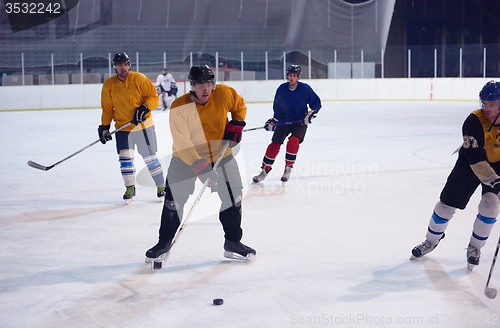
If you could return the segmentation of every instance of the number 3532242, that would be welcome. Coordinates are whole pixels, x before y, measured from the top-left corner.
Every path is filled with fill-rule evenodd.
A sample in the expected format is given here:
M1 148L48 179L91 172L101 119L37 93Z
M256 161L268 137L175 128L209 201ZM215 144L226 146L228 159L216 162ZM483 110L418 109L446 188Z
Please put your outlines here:
M62 12L61 3L57 2L51 3L44 3L40 2L38 3L34 2L24 3L10 2L6 2L5 5L6 13L9 14L61 14Z

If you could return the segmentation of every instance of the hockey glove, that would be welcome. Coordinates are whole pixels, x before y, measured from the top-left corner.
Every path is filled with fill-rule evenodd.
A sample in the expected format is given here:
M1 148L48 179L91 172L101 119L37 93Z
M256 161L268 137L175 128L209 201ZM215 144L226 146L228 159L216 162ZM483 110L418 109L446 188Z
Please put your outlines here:
M212 170L211 166L209 166L207 161L204 159L200 159L193 163L192 168L194 172L197 176L199 180L204 184L207 179L209 180L207 184L207 186L211 188L217 185L217 181L219 177L219 176L216 171Z
M229 147L232 148L241 142L242 137L242 133L243 127L247 124L243 121L231 120L226 126L226 127L223 139L229 141Z
M279 121L277 119L273 118L272 118L268 120L267 120L264 126L264 129L267 131L271 131L269 132L275 131Z
M316 117L317 110L310 110L304 117L303 121L303 125L307 125L312 123L312 119Z
M136 110L133 117L132 123L136 125L145 121L146 120L145 115L150 111L146 105L145 104L141 104Z
M102 144L104 144L108 141L112 141L112 137L109 133L110 125L99 125L98 130L98 132L99 138Z

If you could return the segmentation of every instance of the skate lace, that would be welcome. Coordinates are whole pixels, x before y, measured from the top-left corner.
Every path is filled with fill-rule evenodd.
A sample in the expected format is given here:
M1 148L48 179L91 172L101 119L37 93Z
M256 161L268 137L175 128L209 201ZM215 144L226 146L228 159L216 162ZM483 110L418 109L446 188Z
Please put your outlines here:
M133 194L135 188L133 187L135 186L131 186L129 187L125 187L127 188L125 194L125 195L129 195Z
M226 250L228 251L240 253L238 252L246 252L246 253L250 252L250 247L247 246L240 242L231 242L227 244Z
M427 240L426 240L420 244L417 248L419 248L421 251L423 253L428 250L432 249L433 247L433 245Z
M473 257L478 258L480 257L480 251L476 248L473 246L469 245L467 249L467 258Z
M251 249L249 249L251 248L241 243L239 243L236 248L240 250L240 251L249 252L250 252Z
M165 187L164 186L160 186L158 187L157 188L157 193L163 193L165 191Z
M165 248L169 247L171 242L169 241L165 242L160 242L155 245L151 250L151 252L156 252Z
M256 176L256 180L257 179L260 181L264 179L267 175L268 174L264 171L266 170L262 170L260 174Z

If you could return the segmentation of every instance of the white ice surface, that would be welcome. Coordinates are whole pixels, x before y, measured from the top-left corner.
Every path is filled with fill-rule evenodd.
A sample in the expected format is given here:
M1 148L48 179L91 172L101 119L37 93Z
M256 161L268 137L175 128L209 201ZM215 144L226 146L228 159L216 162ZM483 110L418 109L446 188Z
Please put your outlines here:
M451 154L461 143L461 126L464 119L478 104L470 102L325 102L302 144L289 182L283 187L279 181L284 165L284 146L267 180L258 185L251 185L251 177L259 172L260 163L272 134L262 130L245 132L238 159L245 184L243 215L244 242L257 250L257 261L248 264L223 259L223 233L217 216L218 198L206 191L164 269L154 272L144 262L144 252L156 243L162 206L146 179L138 178L136 203L127 207L121 198L124 191L114 141L104 145L98 144L47 172L26 166L28 159L49 166L95 140L101 113L99 109L14 112L1 112L0 177L0 328L37 327L339 327L500 327L500 297L490 300L484 296L484 289L500 230L498 223L482 252L481 264L471 273L466 271L465 249L468 244L479 199L478 192L473 196L467 209L458 212L449 225L446 237L434 252L419 261L409 261L411 249L424 240L429 218L457 155ZM159 143L159 157L166 160L172 151L167 112L154 111L154 117ZM247 128L261 126L272 114L272 104L248 104ZM489 287L500 288L500 267L498 263ZM145 173L142 158L136 155L137 172ZM224 298L223 306L211 305L214 298Z

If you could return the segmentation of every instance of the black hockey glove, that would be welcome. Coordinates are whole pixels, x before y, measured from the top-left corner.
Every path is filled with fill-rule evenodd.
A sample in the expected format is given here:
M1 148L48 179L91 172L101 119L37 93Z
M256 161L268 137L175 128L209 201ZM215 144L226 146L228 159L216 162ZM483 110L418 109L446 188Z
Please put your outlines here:
M226 126L225 132L224 135L223 140L227 140L229 143L229 147L232 148L241 142L242 137L242 133L243 127L247 124L243 121L231 120Z
M207 186L211 188L217 185L217 181L219 177L219 176L216 171L212 170L211 166L209 166L207 161L204 159L200 159L193 163L192 168L194 172L202 183L204 183L208 178L209 182L208 181Z
M273 118L272 118L268 120L267 120L264 126L264 129L267 131L271 131L269 132L275 131L279 121L277 119Z
M145 104L141 104L136 110L132 121L133 124L137 125L145 121L146 120L145 115L150 111L146 105Z
M312 119L316 117L317 110L310 110L304 117L302 122L304 126L312 123Z
M110 125L99 125L98 130L98 132L99 138L102 144L104 144L108 141L112 141L112 137L109 133Z

